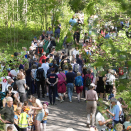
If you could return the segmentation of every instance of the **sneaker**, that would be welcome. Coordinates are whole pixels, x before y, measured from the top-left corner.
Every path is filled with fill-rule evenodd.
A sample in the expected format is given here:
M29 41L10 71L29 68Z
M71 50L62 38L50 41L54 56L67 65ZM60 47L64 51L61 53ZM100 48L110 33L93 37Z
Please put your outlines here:
M56 100L60 101L60 98L56 97Z
M68 101L71 103L72 103L72 101Z
M63 100L60 101L61 103L65 101Z
M80 103L80 100L78 100L78 103Z
M53 103L53 105L58 105L55 103Z

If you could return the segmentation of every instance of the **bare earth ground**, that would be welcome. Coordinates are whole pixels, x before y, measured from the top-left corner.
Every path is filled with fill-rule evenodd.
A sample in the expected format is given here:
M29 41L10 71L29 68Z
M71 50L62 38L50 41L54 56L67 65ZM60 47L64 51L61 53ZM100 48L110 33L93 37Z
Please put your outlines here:
M89 131L89 130L86 126L86 103L83 99L80 103L78 103L76 95L76 93L74 93L72 103L69 103L69 101L67 97L66 100L62 103L61 103L58 101L56 101L56 104L58 105L50 105L48 106L49 112L49 114L47 122L47 131L66 131L67 128L73 128L74 130L75 131ZM48 101L49 103L49 99L47 96L45 99L41 98L42 103L44 101Z

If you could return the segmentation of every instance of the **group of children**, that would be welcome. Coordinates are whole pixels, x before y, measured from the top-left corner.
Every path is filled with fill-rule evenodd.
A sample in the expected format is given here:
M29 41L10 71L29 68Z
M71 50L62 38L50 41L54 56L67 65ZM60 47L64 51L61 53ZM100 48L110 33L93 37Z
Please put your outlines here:
M19 103L17 107L15 107L17 106L13 104L14 108L14 124L18 131L35 131L35 122L34 124L35 116L36 116L34 110L32 110L30 104L29 106L27 101L25 101L23 105ZM46 131L46 129L47 117L49 112L47 108L48 106L48 102L43 102L43 107L44 113L45 113L42 121L41 122L41 127L42 131ZM7 128L7 131L12 131L13 131L13 128L11 127L9 127L9 130Z

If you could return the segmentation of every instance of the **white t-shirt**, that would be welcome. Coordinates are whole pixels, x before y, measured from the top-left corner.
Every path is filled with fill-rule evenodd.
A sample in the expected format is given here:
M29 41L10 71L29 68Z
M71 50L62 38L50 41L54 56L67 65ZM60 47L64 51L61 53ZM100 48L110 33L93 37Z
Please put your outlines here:
M101 129L105 130L107 128L106 125L101 126L99 125L99 121L104 122L105 122L105 119L99 111L96 116L96 126L99 131L103 130Z
M5 77L1 77L1 78L0 82L1 80L0 84L2 84L2 92L5 92L6 91L6 87L8 83L7 80L12 77L7 76Z
M78 54L79 56L79 50L75 50L74 49L73 54L76 59L76 55Z
M42 107L43 107L41 101L38 99L37 98L35 103L33 103L31 104L35 107L39 107L37 106ZM44 112L43 108L39 110L36 110L37 115L39 112Z
M46 75L47 73L48 68L49 70L49 65L45 63L44 62L41 66L45 72Z
M15 69L14 69L10 71L11 75L16 76L17 76L17 73Z

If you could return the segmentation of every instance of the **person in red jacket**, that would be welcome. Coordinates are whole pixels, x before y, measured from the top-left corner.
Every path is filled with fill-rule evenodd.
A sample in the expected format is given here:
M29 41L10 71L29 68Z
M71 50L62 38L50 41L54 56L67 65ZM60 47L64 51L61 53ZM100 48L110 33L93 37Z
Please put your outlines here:
M45 62L47 57L46 56L46 52L43 52L42 56L40 57L39 62L40 63L42 64L42 59L45 59Z

